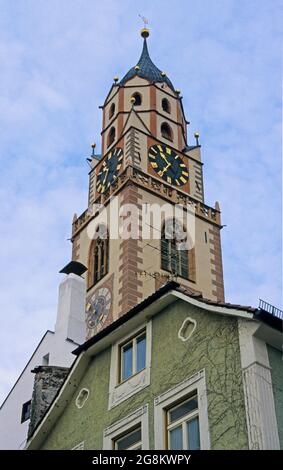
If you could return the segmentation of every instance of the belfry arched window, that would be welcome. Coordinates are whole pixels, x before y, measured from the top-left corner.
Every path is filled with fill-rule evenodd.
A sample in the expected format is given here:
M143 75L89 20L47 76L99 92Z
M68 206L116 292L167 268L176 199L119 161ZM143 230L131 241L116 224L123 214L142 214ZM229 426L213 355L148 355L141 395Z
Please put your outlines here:
M142 97L140 93L137 92L133 94L132 97L133 98L135 99L134 106L140 106L142 103Z
M169 100L167 98L163 98L162 101L162 108L166 113L170 114L171 112L171 106Z
M107 231L104 226L100 225L97 229L96 234L96 238L92 242L90 248L89 256L88 279L88 287L90 287L98 282L108 273L109 263L109 240Z
M115 103L112 103L109 110L109 119L110 119L114 116L115 110Z
M169 272L174 276L179 276L188 279L189 277L189 259L186 241L187 241L187 235L181 223L174 219L169 219L163 224L161 236L161 268Z
M162 137L168 140L173 141L173 132L171 128L168 123L164 122L161 126L161 133Z
M115 128L116 127L111 127L111 128L108 135L107 144L108 147L114 142L116 133Z

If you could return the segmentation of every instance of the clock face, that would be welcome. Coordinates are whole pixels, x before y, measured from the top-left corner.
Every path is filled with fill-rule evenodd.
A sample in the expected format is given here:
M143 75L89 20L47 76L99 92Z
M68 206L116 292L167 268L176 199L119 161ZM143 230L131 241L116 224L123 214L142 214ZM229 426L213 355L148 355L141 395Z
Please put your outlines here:
M189 175L187 167L179 155L173 150L165 145L158 144L153 146L149 148L149 161L152 167L157 174L159 176L169 184L173 184L177 186L182 186L186 184L189 179Z
M109 289L105 287L106 288L101 288L96 291L88 300L86 306L86 320L88 329L89 329L98 331L102 326L107 318L110 310L111 302L111 293Z
M96 187L98 193L104 193L110 186L114 182L117 177L122 164L123 152L121 148L116 148L108 154L103 163L97 176L97 180Z

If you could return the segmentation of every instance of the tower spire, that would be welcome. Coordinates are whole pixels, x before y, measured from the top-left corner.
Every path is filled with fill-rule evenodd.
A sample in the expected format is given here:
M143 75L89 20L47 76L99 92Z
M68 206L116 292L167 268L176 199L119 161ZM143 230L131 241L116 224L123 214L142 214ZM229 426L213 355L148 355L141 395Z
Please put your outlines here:
M152 83L160 82L164 82L174 91L174 87L172 83L168 78L165 72L162 72L153 62L150 57L148 49L147 40L149 36L149 28L145 27L141 29L140 33L143 39L144 39L142 52L139 60L137 64L129 70L127 74L123 77L119 84L123 86L128 80L129 80L135 76L139 76L148 80ZM146 25L147 20L145 18L141 17Z

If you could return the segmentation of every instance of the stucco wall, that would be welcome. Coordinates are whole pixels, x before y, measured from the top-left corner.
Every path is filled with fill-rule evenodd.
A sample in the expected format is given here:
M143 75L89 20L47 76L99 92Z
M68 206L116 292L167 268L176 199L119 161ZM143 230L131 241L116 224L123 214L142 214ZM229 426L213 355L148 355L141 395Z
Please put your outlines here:
M103 429L145 404L149 403L149 418L150 448L154 447L153 420L153 402L155 397L182 381L201 369L205 367L208 395L208 413L211 449L244 449L248 448L240 361L237 322L234 318L223 317L202 311L179 300L156 315L152 321L152 352L151 385L112 409L108 411L109 374L111 351L107 349L92 360L89 367L78 388L74 393L73 399L66 409L41 448L48 449L70 449L80 442L85 440L85 449L102 449L103 437ZM185 343L178 339L178 332L183 321L188 315L197 321L197 327L190 340ZM75 400L79 390L84 387L90 389L90 395L82 410L76 407Z
M278 430L280 444L280 448L283 449L283 364L282 353L278 350L268 345L268 353L271 369L272 385L273 387L274 401L276 413Z

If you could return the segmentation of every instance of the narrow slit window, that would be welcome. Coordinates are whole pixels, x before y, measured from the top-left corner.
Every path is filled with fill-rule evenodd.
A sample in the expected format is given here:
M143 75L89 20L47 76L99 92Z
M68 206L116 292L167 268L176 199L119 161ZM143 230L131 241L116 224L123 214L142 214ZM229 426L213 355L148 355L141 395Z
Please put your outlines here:
M111 127L111 128L108 135L107 144L108 148L115 140L116 132L114 127Z
M116 104L112 103L109 110L109 119L110 119L114 116L115 112L115 105Z

